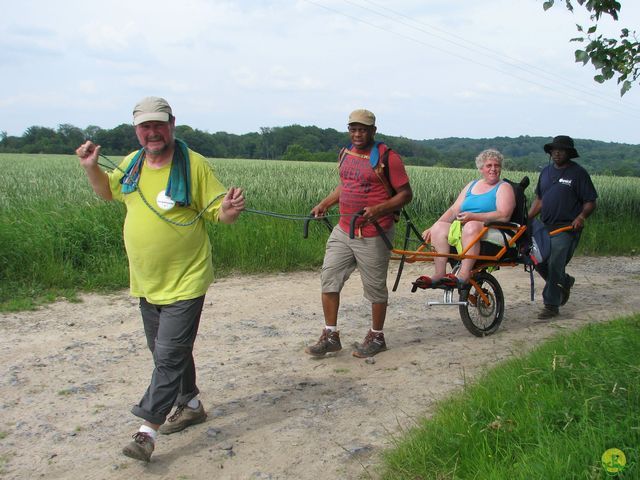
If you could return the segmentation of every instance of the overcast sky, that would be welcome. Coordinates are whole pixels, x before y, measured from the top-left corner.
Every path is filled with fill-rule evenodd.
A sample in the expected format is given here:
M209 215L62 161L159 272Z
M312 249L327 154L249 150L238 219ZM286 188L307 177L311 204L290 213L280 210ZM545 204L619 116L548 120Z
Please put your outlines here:
M557 6L544 13L541 0L275 0L271 1L159 0L19 0L0 0L0 131L19 136L32 125L56 128L60 124L109 128L131 121L132 106L143 96L162 96L171 103L178 123L209 132L249 133L261 128L301 124L345 131L348 113L354 108L368 108L378 116L378 132L417 139L452 137L547 136L567 134L577 138L640 144L640 84L621 98L615 80L602 85L593 82L594 67L573 63L577 22L586 25L589 19L579 6L573 15L566 10L563 0L556 0ZM620 21L603 24L610 34L624 28L640 30L640 1L624 0Z

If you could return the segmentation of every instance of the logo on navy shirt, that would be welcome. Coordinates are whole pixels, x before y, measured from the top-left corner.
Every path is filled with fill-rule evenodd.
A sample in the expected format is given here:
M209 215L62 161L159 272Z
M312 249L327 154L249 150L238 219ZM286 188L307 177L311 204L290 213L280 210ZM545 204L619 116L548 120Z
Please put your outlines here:
M560 183L571 187L572 181L571 179L567 179L561 178L557 181Z

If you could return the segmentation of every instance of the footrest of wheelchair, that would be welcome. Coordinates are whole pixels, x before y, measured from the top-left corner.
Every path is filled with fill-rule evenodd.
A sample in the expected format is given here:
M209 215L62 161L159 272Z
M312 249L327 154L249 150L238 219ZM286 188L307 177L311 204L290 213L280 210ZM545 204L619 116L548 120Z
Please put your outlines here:
M427 302L428 307L435 306L468 306L468 302L466 301L456 301L446 302L431 301Z

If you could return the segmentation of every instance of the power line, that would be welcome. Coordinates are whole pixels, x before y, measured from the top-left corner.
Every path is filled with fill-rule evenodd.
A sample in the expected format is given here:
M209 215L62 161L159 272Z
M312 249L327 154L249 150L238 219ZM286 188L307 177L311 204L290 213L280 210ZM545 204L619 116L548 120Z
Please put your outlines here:
M476 59L460 54L456 52L444 49L412 36L394 31L376 24L364 19L327 6L312 0L303 0L309 3L336 14L366 25L379 30L386 32L424 46L437 50L471 63L487 68L537 86L564 96L568 96L579 101L584 101L584 98L575 94L563 91L533 79L523 77L516 74L493 65L481 62ZM401 24L430 35L438 37L447 42L467 49L467 47L456 42L440 37L429 32L392 18L380 12L372 12L390 21ZM640 115L634 112L622 109L610 104L604 104L598 101L590 100L592 104L620 113L640 118ZM516 64L497 58L501 62L524 71L529 74L534 74L525 68ZM600 95L597 95L592 92L582 89L582 93L592 96L600 96L600 100L610 101L609 99ZM563 86L572 90L581 90L572 84ZM343 0L362 9L363 7L348 0ZM482 46L473 48L477 51L480 49L492 51ZM498 55L503 56L498 51L492 56ZM553 79L543 79L543 80L557 82ZM472 45L473 42L464 41ZM537 67L532 66L534 68L545 71ZM376 5L374 2L367 2Z
M454 45L464 48L470 48L478 52L489 56L500 62L512 67L519 69L531 74L537 75L529 69L537 71L550 78L551 81L558 79L564 82L564 86L601 99L610 102L610 98L594 90L587 90L575 85L572 80L556 73L526 62L499 51L491 49L483 45L473 42L439 27L420 22L402 13L377 3L371 0L361 0L367 3L406 19L417 24L443 33L447 36L461 40L464 44L451 40L441 35L435 34L422 28L413 26L407 23L392 19L388 16L382 13L374 11L372 12L387 19L397 22L426 34L434 36ZM362 8L362 6L350 0L343 0L357 7ZM636 106L630 106L631 108L636 109Z

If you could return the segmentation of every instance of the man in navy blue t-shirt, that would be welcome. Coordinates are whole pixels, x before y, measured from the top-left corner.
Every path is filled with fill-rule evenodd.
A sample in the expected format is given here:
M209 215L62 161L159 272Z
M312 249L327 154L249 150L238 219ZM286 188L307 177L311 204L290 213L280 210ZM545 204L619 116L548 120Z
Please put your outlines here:
M549 232L570 225L574 229L551 236L551 252L547 261L538 265L536 269L546 282L543 292L544 307L537 317L541 319L548 319L559 315L559 307L565 304L569 298L571 288L576 279L564 272L578 244L585 220L596 208L597 193L587 170L570 159L579 157L572 138L562 135L554 138L552 142L544 145L544 150L553 162L543 169L539 177L535 192L536 197L529 211L529 218L533 218L540 213L540 219Z

